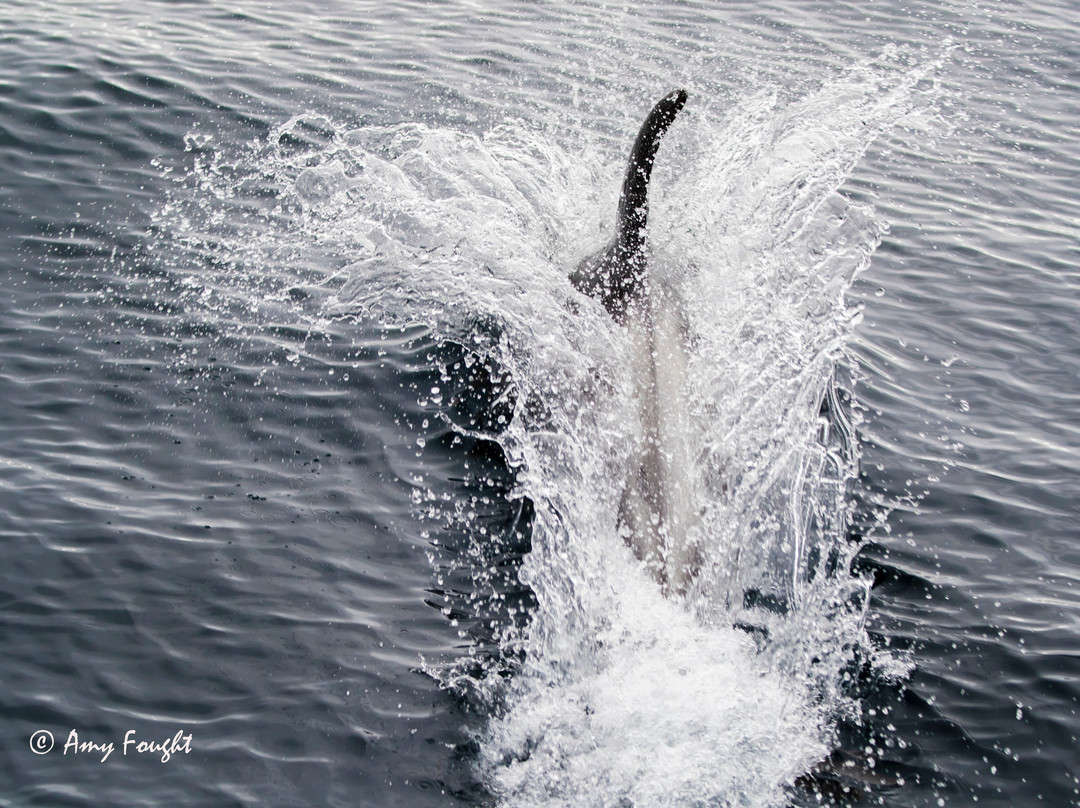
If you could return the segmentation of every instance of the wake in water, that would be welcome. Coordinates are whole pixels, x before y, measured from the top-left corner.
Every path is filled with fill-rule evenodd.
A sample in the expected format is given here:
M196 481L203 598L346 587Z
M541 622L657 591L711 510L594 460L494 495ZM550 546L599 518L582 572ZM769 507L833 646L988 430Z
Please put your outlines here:
M858 314L844 300L855 275L866 267L884 229L869 206L854 204L839 191L874 138L900 125L917 126L933 100L935 65L892 50L795 99L769 88L740 98L719 118L691 109L671 130L653 176L650 232L654 269L681 299L691 340L685 395L693 463L686 471L698 516L690 536L701 564L685 596L666 597L617 532L619 504L638 430L626 332L568 282L568 273L606 238L625 154L566 133L566 142L513 122L476 136L414 124L349 130L304 115L283 126L249 158L282 193L254 214L264 222L289 222L277 240L233 241L233 261L293 268L263 282L262 306L307 305L311 318L369 317L392 323L425 322L450 349L444 368L445 387L425 392L425 403L454 436L498 447L469 499L455 499L432 480L416 489L416 510L430 525L440 593L450 604L455 565L470 568L471 592L446 609L494 648L489 655L430 666L443 681L483 703L491 716L479 740L479 767L489 787L505 805L771 805L784 803L795 779L829 756L841 720L857 720L859 707L848 688L859 661L877 656L863 630L869 583L848 571L859 544L848 539L859 458L853 428L847 343ZM191 175L226 196L240 185L212 155ZM483 518L495 499L516 515L497 531ZM494 417L459 417L479 388ZM501 464L511 482L491 486Z

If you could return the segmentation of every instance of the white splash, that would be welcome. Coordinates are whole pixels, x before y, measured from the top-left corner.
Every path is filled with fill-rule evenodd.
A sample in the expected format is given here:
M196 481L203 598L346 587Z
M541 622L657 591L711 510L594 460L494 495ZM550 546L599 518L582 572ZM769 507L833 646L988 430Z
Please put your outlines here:
M568 283L568 272L608 237L625 156L567 132L561 140L522 123L505 124L479 136L415 124L348 130L300 115L255 149L266 176L283 185L284 204L262 214L294 222L276 244L261 243L257 260L290 258L326 318L363 314L395 322L425 322L441 337L475 344L509 372L517 393L514 419L499 439L518 472L519 495L535 503L531 552L520 572L539 602L526 630L505 635L506 650L523 650L525 660L509 683L495 676L482 683L493 712L480 741L482 775L503 804L515 806L776 805L796 778L828 754L838 720L859 710L844 690L845 671L863 643L867 584L847 572L857 546L846 538L858 460L851 428L834 402L832 417L820 415L857 316L844 297L885 231L871 209L848 200L840 191L874 138L899 126L918 126L932 103L935 62L891 49L796 99L766 88L734 101L720 120L689 107L665 139L653 178L651 235L656 271L665 273L683 301L690 332L687 408L699 516L693 538L701 552L702 566L686 598L665 598L616 533L618 507L636 424L626 333ZM498 339L487 340L474 329L475 322L498 323ZM213 186L217 170L211 161L199 176ZM526 403L543 402L543 420Z

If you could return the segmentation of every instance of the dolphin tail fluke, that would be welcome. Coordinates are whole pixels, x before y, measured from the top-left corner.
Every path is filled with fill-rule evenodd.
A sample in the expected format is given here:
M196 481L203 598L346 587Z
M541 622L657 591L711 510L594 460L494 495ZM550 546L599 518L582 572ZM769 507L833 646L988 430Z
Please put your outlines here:
M583 262L570 279L579 291L599 299L612 316L621 321L630 302L640 297L646 278L646 230L648 214L648 188L655 157L663 136L687 101L687 93L682 89L670 93L655 104L641 127L631 152L619 202L615 238L603 251Z

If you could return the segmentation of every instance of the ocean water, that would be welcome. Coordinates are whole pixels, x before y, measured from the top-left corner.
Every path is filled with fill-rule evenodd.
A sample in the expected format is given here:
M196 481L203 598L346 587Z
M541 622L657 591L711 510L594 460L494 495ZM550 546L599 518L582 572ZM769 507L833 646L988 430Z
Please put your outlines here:
M1080 497L1080 11L1067 2L687 3L642 4L44 2L0 4L0 527L5 547L0 578L0 804L16 806L801 806L1080 805L1080 561L1076 527ZM687 329L686 440L697 566L689 592L668 598L618 534L617 510L639 431L627 333L568 283L569 272L609 238L627 151L650 104L677 86L691 98L661 147L652 183L652 269L678 301Z

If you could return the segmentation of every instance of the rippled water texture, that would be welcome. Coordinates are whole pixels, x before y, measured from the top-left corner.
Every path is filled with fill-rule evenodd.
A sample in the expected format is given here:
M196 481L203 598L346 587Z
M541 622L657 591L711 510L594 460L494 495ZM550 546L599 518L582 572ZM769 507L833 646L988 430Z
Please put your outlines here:
M470 4L4 3L0 7L0 403L0 528L3 532L0 803L16 805L749 805L1078 805L1078 469L1080 16L1068 3L824 3L474 6ZM619 503L639 432L627 334L566 277L609 237L626 152L649 105L676 86L691 100L664 142L653 178L652 269L680 310L688 337L684 409L696 568L687 594L666 598L617 533ZM149 742L191 736L171 757L123 745L126 732Z

